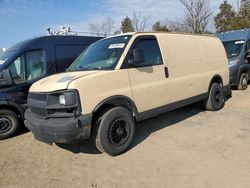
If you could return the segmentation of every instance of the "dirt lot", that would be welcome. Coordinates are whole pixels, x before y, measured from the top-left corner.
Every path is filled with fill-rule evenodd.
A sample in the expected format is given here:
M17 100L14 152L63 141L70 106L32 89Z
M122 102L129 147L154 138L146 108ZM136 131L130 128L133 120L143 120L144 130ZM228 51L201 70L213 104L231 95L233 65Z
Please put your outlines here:
M208 112L204 111L197 104L186 107L140 123L137 127L135 140L131 149L126 153L115 158L98 152L93 145L91 141L86 141L76 144L68 146L47 145L39 142L34 139L31 133L25 133L11 139L0 141L0 187L4 188L9 187L105 187L109 188L114 187L178 187L176 188L185 187L196 188L207 187L228 187L243 188L250 187L250 88L246 91L234 91L232 99L228 101L224 109L218 112Z

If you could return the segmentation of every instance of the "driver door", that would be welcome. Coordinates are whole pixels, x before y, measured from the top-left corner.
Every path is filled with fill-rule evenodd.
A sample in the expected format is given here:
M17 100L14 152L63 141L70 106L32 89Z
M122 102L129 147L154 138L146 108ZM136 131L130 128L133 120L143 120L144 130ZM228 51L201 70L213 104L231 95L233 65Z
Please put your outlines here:
M32 50L34 51L29 51L24 53L15 59L7 68L10 72L14 82L13 86L9 88L7 95L8 96L8 100L14 103L19 104L25 104L27 103L27 99L28 93L30 87L33 83L41 78L45 75L45 52L42 50Z
M250 64L250 40L248 40L246 46L245 54L245 58L247 63Z
M139 49L143 51L144 57L144 62L137 66L131 67L130 66L128 70L130 81L133 97L139 112L149 112L152 110L159 110L159 108L169 103L169 99L168 94L171 90L171 86L170 81L168 77L168 70L166 66L163 61L159 45L157 40L155 36L144 36L142 37L138 37L134 42L130 50L131 52L135 49Z

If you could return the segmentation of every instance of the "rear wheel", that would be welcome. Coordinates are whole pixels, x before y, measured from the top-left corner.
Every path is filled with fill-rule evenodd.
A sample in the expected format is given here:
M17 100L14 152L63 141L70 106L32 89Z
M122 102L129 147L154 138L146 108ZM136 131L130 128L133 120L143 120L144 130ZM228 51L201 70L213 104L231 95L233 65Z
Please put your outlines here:
M212 111L216 111L221 109L222 108L223 108L225 102L224 99L223 93L223 89L221 85L222 84L217 83L213 83L210 89L208 98L207 99L205 102L206 109Z
M14 135L18 130L20 126L20 123L19 123L17 114L9 110L0 110L0 140L3 139L8 138Z
M135 130L135 122L133 117L129 111L127 109L119 107L115 107L115 108L110 109L107 111L100 117L98 119L94 125L93 136L96 147L102 152L104 152L112 156L115 156L124 153L129 147L133 139Z
M249 80L248 75L247 73L242 73L240 79L239 84L237 88L239 90L246 90L248 87L248 78Z

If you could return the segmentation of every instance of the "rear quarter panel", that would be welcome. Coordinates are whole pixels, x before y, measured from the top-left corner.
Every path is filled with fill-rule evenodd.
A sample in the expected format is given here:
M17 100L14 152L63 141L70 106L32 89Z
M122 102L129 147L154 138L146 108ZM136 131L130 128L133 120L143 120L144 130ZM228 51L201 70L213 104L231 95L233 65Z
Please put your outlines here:
M220 75L223 80L223 84L226 85L229 83L229 73L227 60L225 51L223 46L219 39L214 37L199 36L193 35L165 34L159 34L157 37L160 45L164 62L169 69L169 73L171 82L173 87L172 100L173 102L185 99L202 94L207 93L210 82L214 75Z

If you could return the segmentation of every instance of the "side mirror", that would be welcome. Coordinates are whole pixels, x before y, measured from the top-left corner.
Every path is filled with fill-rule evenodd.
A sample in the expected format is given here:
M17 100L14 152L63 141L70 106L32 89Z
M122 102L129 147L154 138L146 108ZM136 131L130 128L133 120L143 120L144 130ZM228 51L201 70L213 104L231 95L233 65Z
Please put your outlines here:
M134 49L132 52L132 59L130 60L130 64L132 65L136 65L144 62L144 55L143 50L139 49Z
M0 74L0 86L9 86L14 84L14 82L10 72L8 69L3 70Z

